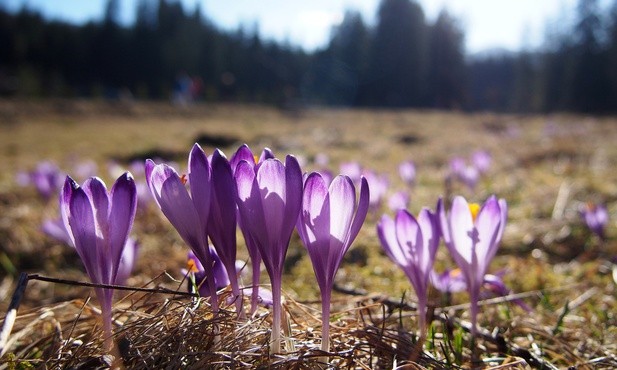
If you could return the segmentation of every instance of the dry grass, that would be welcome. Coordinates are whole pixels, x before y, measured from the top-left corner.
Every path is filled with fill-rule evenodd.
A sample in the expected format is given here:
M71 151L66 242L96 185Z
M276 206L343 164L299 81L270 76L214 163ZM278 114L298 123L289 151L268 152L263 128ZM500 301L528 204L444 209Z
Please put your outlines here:
M98 162L101 177L110 182L105 165L112 158L127 166L130 160L159 154L184 166L191 144L200 138L207 152L220 145L228 155L243 141L256 150L269 145L278 155L292 153L307 159L306 169L312 169L310 161L318 152L328 153L334 171L342 161L359 160L364 166L390 175L392 189L404 189L395 168L402 159L413 159L418 167L418 183L412 190L411 212L434 206L438 197L446 194L443 180L451 155L467 156L475 149L487 149L494 157L490 173L473 192L456 183L452 191L479 202L492 192L508 200L510 211L504 241L490 271L507 270L504 280L534 311L529 314L507 299L484 302L479 320L482 329L471 352L468 326L467 294L455 294L449 302L431 291L433 325L421 356L412 364L404 362L418 348L413 294L403 274L381 253L374 222L381 213L370 216L337 275L339 290L333 295L332 354L319 352L320 321L318 296L310 263L296 236L291 241L283 286L287 299L288 341L286 354L269 356L269 314L263 307L248 321L238 321L230 306L214 318L206 301L149 293L126 294L115 306L115 351L104 353L96 303L88 301L91 289L32 281L28 287L0 369L51 368L89 368L115 366L130 368L352 368L356 369L485 367L497 369L560 368L617 368L617 293L612 274L617 253L617 171L617 121L613 118L519 116L403 111L310 110L286 113L262 107L225 105L193 107L183 111L161 104L112 105L100 102L61 101L36 103L0 101L0 284L1 310L5 312L19 271L84 281L80 260L72 250L44 236L38 229L43 219L57 215L57 202L44 203L31 188L18 188L13 179L19 169L31 169L40 160L51 159L68 171L84 157ZM188 249L155 207L148 207L138 213L133 233L141 242L140 261L128 285L185 289L178 281ZM592 237L577 217L580 202L605 201L612 216L606 243ZM453 265L443 247L438 254L438 269ZM248 257L239 235L239 257Z

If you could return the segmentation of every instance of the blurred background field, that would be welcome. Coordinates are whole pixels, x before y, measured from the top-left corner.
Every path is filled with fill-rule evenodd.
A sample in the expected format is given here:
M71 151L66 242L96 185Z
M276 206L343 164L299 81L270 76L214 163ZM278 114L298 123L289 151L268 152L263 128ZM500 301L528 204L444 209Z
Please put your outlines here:
M543 344L557 353L567 350L569 355L543 354L556 365L583 363L599 358L614 366L616 294L612 268L617 250L614 218L609 221L605 243L588 231L577 212L585 202L605 203L611 215L616 213L617 181L614 169L617 161L617 123L613 118L572 115L523 115L447 113L439 111L308 109L291 113L261 106L225 104L196 105L184 110L164 103L111 104L103 101L57 101L35 102L3 101L0 145L2 149L0 187L0 240L2 244L2 310L6 309L19 271L86 281L79 257L72 249L40 232L41 222L58 216L57 196L44 201L32 187L21 187L15 182L18 171L31 170L42 160L55 162L64 172L73 175L80 164L93 160L97 174L109 183L115 179L108 169L118 167L130 170L133 162L155 157L175 163L179 171L185 171L188 152L194 142L199 142L209 154L217 146L229 156L244 142L256 152L267 146L278 156L293 154L302 160L304 171L324 169L313 162L318 155L327 154L331 171L338 174L341 163L354 161L389 178L389 193L406 189L411 197L410 210L415 214L424 206L434 209L439 197L460 194L472 201L483 202L491 193L507 199L509 207L508 223L500 250L489 271L503 271L505 284L515 293L529 293L523 301L534 310L529 314L511 302L484 306L480 324L490 330L497 327L512 336ZM139 208L132 234L141 244L134 274L126 283L133 286L160 286L184 290L180 283L188 249L152 201ZM397 301L403 298L410 303L415 298L405 277L383 253L375 232L375 222L384 213L392 213L385 203L375 212L370 214L356 242L347 255L337 276L337 285L345 290ZM293 237L288 253L283 286L287 298L317 310L318 293L309 259L297 236ZM493 158L491 167L473 190L456 181L447 190L445 180L452 156L467 157L477 149L487 150ZM32 281L28 287L22 307L23 311L88 297L91 289ZM411 158L417 164L417 182L411 189L398 177L398 163ZM349 295L339 292L335 294L335 313L355 308ZM441 245L435 269L451 268L455 265ZM431 292L430 305L441 308L446 304L436 290ZM584 295L584 299L560 319L560 309ZM458 292L448 304L466 304L466 294ZM242 238L238 232L240 259L248 259ZM454 316L465 318L466 311L451 311ZM560 334L548 335L556 326L562 326ZM546 327L547 334L528 332ZM307 317L297 311L295 319L301 321ZM144 173L133 173L140 183ZM403 323L413 328L409 318Z

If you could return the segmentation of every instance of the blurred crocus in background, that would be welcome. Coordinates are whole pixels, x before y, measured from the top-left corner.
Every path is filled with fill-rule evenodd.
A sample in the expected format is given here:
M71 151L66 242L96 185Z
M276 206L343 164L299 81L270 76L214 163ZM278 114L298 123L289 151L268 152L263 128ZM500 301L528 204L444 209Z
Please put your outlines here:
M410 201L410 197L407 191L397 191L389 196L388 201L388 207L391 211L395 212L401 209L407 209L409 205Z
M370 189L370 194L369 207L372 212L376 212L380 209L385 197L389 187L389 182L388 177L384 174L379 174L372 170L364 170L362 174L366 179L368 183Z
M416 167L414 161L408 160L400 163L398 167L399 177L409 186L414 186L416 179Z
M356 189L351 179L347 176L342 175L335 177L331 184L327 183L319 173L313 172L307 178L304 187L302 201L302 209L298 218L297 229L301 239L308 252L320 290L322 303L322 351L329 351L329 323L331 294L335 277L344 255L357 235L366 217L369 205L369 188L366 179L361 179L359 200L356 205Z
M350 161L346 162L342 162L339 167L340 171L340 174L348 176L352 181L356 185L360 183L360 180L362 176L362 167L359 162L355 161Z
M62 216L66 229L70 231L71 239L85 267L86 271L93 283L115 285L125 272L120 270L120 266L129 233L133 224L136 208L137 198L134 180L128 172L118 178L109 193L103 181L95 177L89 179L81 186L68 176L63 186L60 203ZM101 307L105 337L106 347L111 349L111 338L112 332L111 321L113 290L104 288L94 288Z
M273 301L273 323L271 343L271 349L273 353L281 353L281 293L282 273L289 242L301 208L303 183L301 170L296 158L288 154L284 164L277 159L267 159L257 165L251 164L244 160L240 161L236 168L235 175L238 191L238 207L244 235L248 235L258 248L271 282Z
M504 231L507 215L507 206L505 200L497 198L493 195L486 200L482 207L474 203L469 204L462 196L456 196L453 200L450 212L446 211L442 199L438 201L437 211L440 221L441 232L446 246L465 278L470 299L471 309L472 339L474 338L477 330L476 326L478 310L478 302L482 285L490 263L496 253Z
M609 220L609 215L606 207L602 204L587 203L579 208L579 213L584 222L589 229L602 240L605 240L605 228Z
M56 164L50 161L42 161L37 164L34 170L27 172L23 171L18 173L16 177L17 183L21 186L34 186L40 196L46 201L58 194L59 190L62 186L63 180L65 175Z
M185 184L184 176L182 179L173 168L166 164L155 164L152 160L148 159L145 164L146 180L153 196L163 213L174 227L185 242L193 251L204 267L207 277L208 289L210 293L210 302L214 312L218 312L218 303L217 292L212 275L213 262L209 250L207 238L207 226L210 213L211 191L211 170L207 157L199 145L195 143L189 155L189 168L188 181L191 192L190 196Z
M420 343L423 343L426 337L426 319L428 286L440 238L437 217L428 209L424 207L416 218L406 210L402 209L397 212L394 220L387 215L383 215L377 226L377 231L382 247L391 260L401 268L411 283L418 298L418 318L420 337Z
M485 150L477 150L472 153L472 161L473 167L477 169L480 174L484 174L490 169L492 158L489 152Z

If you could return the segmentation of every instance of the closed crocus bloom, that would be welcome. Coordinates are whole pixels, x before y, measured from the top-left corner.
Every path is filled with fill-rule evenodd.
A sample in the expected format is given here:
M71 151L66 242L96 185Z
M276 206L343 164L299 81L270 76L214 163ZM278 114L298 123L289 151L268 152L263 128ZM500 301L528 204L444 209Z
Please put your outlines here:
M255 166L244 160L240 162L236 168L235 177L238 189L238 207L241 221L240 225L246 235L254 242L258 249L270 278L273 296L273 314L272 351L277 354L281 349L280 327L281 315L281 283L283 266L289 243L301 207L302 195L302 175L300 167L296 159L292 156L287 156L284 166L278 159L267 159Z
M441 198L438 203L438 211L443 238L448 249L464 276L467 284L467 289L470 296L472 328L472 335L475 335L479 293L490 263L497 251L505 227L507 215L507 206L504 199L499 200L494 196L489 197L482 207L474 203L470 204L460 195L453 199L451 210L447 214Z
M182 179L173 168L165 164L155 164L152 160L148 159L145 164L146 180L153 196L160 209L177 231L182 238L193 251L205 268L213 311L218 312L218 302L213 278L211 278L213 262L209 252L209 248L207 240L207 226L210 213L211 193L211 170L207 157L199 145L195 143L189 155L189 171L188 179L191 192L190 196L185 184L184 176Z
M298 219L297 230L309 254L321 293L322 303L322 350L329 351L329 320L331 292L335 276L344 255L357 235L366 217L369 203L369 191L368 184L365 178L361 178L361 187L358 205L356 202L356 192L353 182L349 177L341 175L335 177L330 185L324 180L321 174L314 172L307 177L304 187L301 212Z
M109 192L101 179L95 177L91 178L80 187L72 178L67 177L63 187L60 202L61 212L65 226L92 282L111 285L116 284L122 273L120 267L129 232L132 226L135 214L137 200L135 183L132 177L128 172L118 178ZM109 349L111 345L111 316L113 289L96 288L96 293L101 305L104 331L106 335L106 344Z
M439 242L439 231L436 217L430 210L423 208L417 219L406 210L402 209L397 212L394 220L385 214L378 223L377 228L379 239L386 253L403 271L410 281L416 293L418 300L418 317L421 342L423 342L426 336L425 325L428 286Z
M243 234L251 262L252 266L252 279L251 306L250 313L251 315L256 311L259 301L260 281L261 269L260 271L261 257L256 244L241 225L242 220L238 216L237 221ZM235 174L237 166L241 161L245 161L247 165L248 165L255 169L255 165L262 162L267 159L271 159L275 158L273 152L268 148L264 148L259 158L254 155L247 144L242 144L231 158L229 162L233 173Z

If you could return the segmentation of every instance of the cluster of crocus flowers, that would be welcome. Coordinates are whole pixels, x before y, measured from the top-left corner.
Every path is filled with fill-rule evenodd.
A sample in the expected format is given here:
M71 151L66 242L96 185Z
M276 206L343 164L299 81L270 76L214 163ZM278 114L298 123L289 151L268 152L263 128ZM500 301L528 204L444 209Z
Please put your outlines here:
M398 211L394 220L385 214L378 223L377 230L380 241L387 255L405 272L417 295L420 332L420 343L425 339L425 319L427 303L427 290L430 281L437 289L449 293L466 289L470 295L471 307L472 336L475 336L480 290L483 285L499 294L506 294L507 289L500 278L487 275L488 267L497 250L506 224L507 208L505 201L492 196L481 206L474 203L469 204L462 196L456 196L453 201L451 210L447 212L442 200L438 201L436 215L425 207L416 218L404 209ZM457 270L447 270L441 274L434 273L433 268L436 253L441 237L458 266Z
M470 189L475 188L481 176L487 172L490 169L492 158L489 152L485 150L477 150L472 153L471 158L471 163L467 164L465 159L461 157L455 157L450 160L450 178L458 180L465 184Z
M297 224L297 229L301 239L308 252L319 287L321 295L322 307L322 351L329 351L329 324L331 293L334 283L334 279L344 255L347 251L358 234L367 214L369 206L369 190L368 183L365 178L361 178L359 201L356 205L356 190L352 181L348 176L340 175L334 178L331 183L327 182L320 173L314 172L307 176L304 186L302 198L302 208Z
M66 228L92 282L98 284L113 285L123 278L124 273L121 268L123 258L132 258L131 254L125 252L128 236L134 220L137 200L135 183L130 173L125 173L116 180L110 192L100 178L92 177L80 187L72 178L67 177L63 187L60 201L61 213ZM111 347L111 338L112 330L111 323L113 290L108 288L96 288L95 292L100 303L107 348Z

